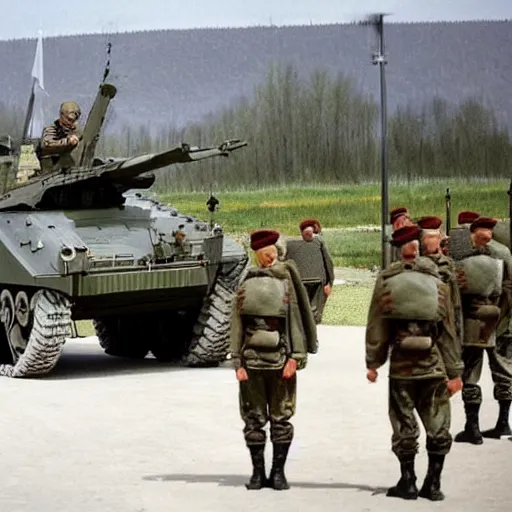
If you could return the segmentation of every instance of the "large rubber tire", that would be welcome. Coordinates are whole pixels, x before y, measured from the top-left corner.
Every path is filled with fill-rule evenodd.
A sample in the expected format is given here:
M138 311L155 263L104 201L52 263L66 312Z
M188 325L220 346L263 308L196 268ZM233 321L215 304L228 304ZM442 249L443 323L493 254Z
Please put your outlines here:
M149 339L151 335L148 331L148 326L141 314L123 317L107 317L94 319L93 323L100 345L108 355L135 359L144 359L149 351Z
M26 339L26 348L14 361L11 354L12 364L0 364L0 375L17 378L39 376L49 373L55 366L62 352L65 341L71 334L71 315L70 302L63 294L50 290L38 290L33 296L31 303L33 304L33 311L27 328L29 333ZM9 321L9 327L19 328ZM6 334L1 340L7 342ZM1 351L5 357L5 346ZM5 325L0 325L3 330Z
M231 318L231 311L234 295L238 286L245 276L249 268L249 259L247 253L240 260L224 264L219 270L215 283L209 295L205 299L195 326L189 348L182 361L188 367L214 367L225 361L229 352L229 334Z

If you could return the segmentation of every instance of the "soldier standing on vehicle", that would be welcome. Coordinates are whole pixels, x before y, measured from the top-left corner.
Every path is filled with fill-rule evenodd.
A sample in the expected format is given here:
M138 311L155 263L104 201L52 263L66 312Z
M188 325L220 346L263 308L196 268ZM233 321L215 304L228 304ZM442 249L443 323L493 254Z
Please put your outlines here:
M479 382L483 365L484 351L487 352L491 374L494 384L494 398L499 402L500 408L497 424L494 429L485 431L485 437L497 438L510 433L509 420L510 405L512 401L512 361L497 348L496 335L500 320L506 316L508 307L503 301L510 301L510 277L507 271L507 267L495 245L491 247L492 231L497 221L487 217L479 217L470 224L470 237L475 253L459 261L458 265L469 265L464 271L464 282L460 282L464 323L463 354L464 366L463 379L464 387L462 393L466 417L465 429L455 436L455 442L464 442L478 445L483 443L483 434L480 430L479 421L479 412L482 401L482 394ZM468 224L463 220L469 220L470 215L458 220L461 225ZM497 270L496 260L501 261L502 271Z
M295 264L291 261L279 261L276 244L280 233L272 230L259 230L251 234L251 248L256 252L257 266L250 269L239 289L233 311L230 341L232 357L239 385L240 413L245 424L244 437L252 458L253 472L246 489L260 489L267 486L280 491L289 488L284 471L288 451L293 439L294 430L290 420L295 413L296 399L296 371L306 367L308 353L317 353L317 339L316 326L306 292ZM264 456L266 437L264 427L269 420L273 447L273 460L269 478L266 478Z
M44 127L41 140L36 150L36 152L41 164L41 168L43 173L51 172L60 168L63 169L71 167L74 164L71 153L79 143L78 126L78 120L82 114L79 105L73 101L68 101L61 104L60 109L60 117L52 124Z
M445 456L450 450L452 442L450 431L451 416L450 397L461 389L462 364L459 345L456 340L455 329L449 290L443 282L436 266L430 259L419 256L419 244L420 228L414 224L397 229L393 234L392 244L400 249L400 260L379 272L370 305L366 331L366 357L367 379L374 383L379 375L377 371L390 357L389 384L389 415L393 431L392 438L392 449L400 462L401 476L396 486L389 488L386 496L415 500L419 496L435 501L444 499L440 482ZM426 443L429 461L427 474L419 493L416 485L415 458L418 451L419 428L413 411L416 410L426 430Z

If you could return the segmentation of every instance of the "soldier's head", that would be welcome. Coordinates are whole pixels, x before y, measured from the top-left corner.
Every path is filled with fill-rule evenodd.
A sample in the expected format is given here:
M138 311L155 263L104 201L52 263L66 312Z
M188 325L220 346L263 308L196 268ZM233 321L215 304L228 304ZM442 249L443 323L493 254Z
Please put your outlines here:
M420 240L422 252L423 254L428 255L437 254L441 252L440 242L441 244L442 234L440 228L442 224L442 219L436 216L426 216L420 218L417 222L417 224L421 230Z
M66 127L72 129L76 128L78 120L81 115L81 111L79 106L76 102L72 101L65 101L60 106L60 113L59 122Z
M303 240L308 241L313 240L315 234L319 234L321 231L321 226L318 220L312 218L310 219L306 219L302 221L299 225L299 227Z
M488 217L479 217L471 223L470 227L471 235L472 242L475 247L480 248L485 247L492 239L492 231L496 224L498 220Z
M251 248L256 254L256 260L259 267L270 267L278 260L278 250L275 244L279 240L280 235L279 231L263 229L252 232L250 236L251 243L250 241Z
M403 261L408 261L413 260L419 256L419 239L421 230L417 225L413 224L411 225L403 226L393 232L391 241L392 245L400 248L400 256Z
M470 211L461 211L458 215L458 219L457 221L459 226L465 226L469 227L469 225L479 217L480 217L480 214L476 212Z
M410 217L407 207L399 207L394 209L390 213L390 223L394 230L400 229L401 227L413 224Z

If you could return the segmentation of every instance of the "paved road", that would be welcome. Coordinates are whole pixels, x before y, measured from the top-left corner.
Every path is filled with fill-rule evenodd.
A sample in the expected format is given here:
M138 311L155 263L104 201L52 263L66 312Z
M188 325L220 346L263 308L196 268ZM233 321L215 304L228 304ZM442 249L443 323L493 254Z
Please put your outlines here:
M150 359L132 363L107 356L91 341L70 341L53 375L41 380L1 380L2 413L0 419L2 465L0 493L0 510L12 512L55 512L266 511L375 511L448 510L452 512L509 511L512 504L512 443L506 439L485 442L482 446L455 445L447 462L443 486L448 500L435 505L422 499L412 503L385 497L383 490L396 482L399 468L389 448L390 427L386 415L387 378L384 371L377 385L366 383L363 361L363 327L320 327L321 352L310 360L309 368L300 373L298 411L295 418L296 436L288 464L290 491L248 491L243 487L250 470L249 457L243 443L237 407L237 386L232 369L224 368L197 370L165 367ZM487 371L484 378L485 401L482 422L485 427L494 425L496 408ZM460 393L454 400L453 433L464 425ZM423 450L417 464L421 480L425 472L426 456Z

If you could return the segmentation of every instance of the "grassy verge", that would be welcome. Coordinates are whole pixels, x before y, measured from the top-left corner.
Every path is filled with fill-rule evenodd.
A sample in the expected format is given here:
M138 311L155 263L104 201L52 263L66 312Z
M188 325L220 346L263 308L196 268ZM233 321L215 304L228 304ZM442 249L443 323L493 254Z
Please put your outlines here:
M216 221L223 225L227 232L245 232L262 227L273 227L289 235L297 234L298 224L302 218L312 216L320 219L324 227L329 228L351 227L361 225L380 225L380 184L369 185L346 185L323 187L300 187L296 186L237 192L231 191L217 193L220 203L219 211L215 215ZM453 211L452 220L456 221L457 211L470 209L492 216L505 217L508 211L508 180L500 180L473 182L469 180L459 181L447 180L407 185L389 185L390 208L405 205L409 207L413 216L436 215L444 216L445 210L444 199L446 188L450 187ZM160 194L160 199L167 204L171 204L182 212L194 215L204 220L210 219L205 203L209 194L203 193L186 193L174 194Z
M215 221L221 224L226 232L235 235L243 235L255 229L266 227L277 229L289 236L298 235L298 224L304 217L317 217L325 228L324 235L336 266L371 267L380 263L380 232L359 232L343 231L348 227L380 225L380 186L376 184L364 185L317 187L292 187L247 191L230 191L217 194L221 202L219 211L215 215ZM508 211L507 180L501 180L473 182L448 180L406 185L390 185L390 208L404 205L409 207L413 217L428 215L438 215L445 219L444 197L446 188L450 188L452 199L452 225L456 222L457 212L468 209L477 211L490 216L505 217ZM182 193L178 194L161 194L160 199L167 204L171 204L182 212L190 214L206 221L210 219L205 205L207 193Z
M370 285L358 285L356 286L335 286L325 306L322 324L329 325L362 326L366 325L369 306L373 289Z

